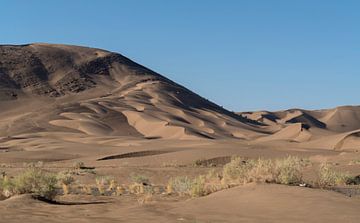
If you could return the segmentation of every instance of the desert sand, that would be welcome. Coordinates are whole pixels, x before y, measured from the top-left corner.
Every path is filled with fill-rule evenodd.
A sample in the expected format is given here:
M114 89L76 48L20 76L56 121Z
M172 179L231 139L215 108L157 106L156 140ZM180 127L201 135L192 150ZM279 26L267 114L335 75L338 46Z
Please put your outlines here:
M345 106L329 109L311 111L300 109L292 109L284 111L261 111L233 113L223 108L159 74L119 54L99 49L74 46L38 43L19 46L6 45L0 46L0 168L11 176L22 171L25 163L42 161L46 169L54 172L71 168L74 162L82 162L96 170L96 175L111 175L119 182L126 184L131 182L129 176L134 173L146 175L155 184L165 184L173 176L195 176L206 173L213 167L193 166L196 160L211 160L219 169L235 155L254 159L260 157L272 159L292 155L309 159L316 164L326 161L336 164L335 168L355 176L360 175L360 163L350 163L360 159L360 106ZM58 197L62 204L50 204L33 198L29 195L19 195L0 201L0 222L18 222L25 219L29 222L358 222L360 218L360 197L358 192L344 193L328 190L269 184L252 184L224 190L199 198L189 198L158 195L150 203L140 204L135 196L92 196L72 194ZM76 179L81 183L93 182L95 177L90 173ZM312 179L316 176L310 167L305 177Z

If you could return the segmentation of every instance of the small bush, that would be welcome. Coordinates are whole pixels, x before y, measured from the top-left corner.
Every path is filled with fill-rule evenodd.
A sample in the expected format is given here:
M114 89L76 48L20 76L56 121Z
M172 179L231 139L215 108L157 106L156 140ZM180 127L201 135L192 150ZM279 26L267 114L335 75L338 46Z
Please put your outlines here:
M39 168L35 167L31 167L7 182L7 190L12 192L14 194L21 194L30 193L36 196L42 197L48 199L52 199L56 194L56 188L58 181L56 175L45 171Z
M324 163L319 166L318 175L318 181L317 183L320 188L323 188L335 186L346 185L349 180L350 180L350 176L346 174L335 171L332 168L331 170L330 164L326 163Z
M168 183L167 186L167 193L172 194L177 194L181 196L190 195L188 196L197 197L204 196L208 194L207 186L206 181L206 177L204 176L199 176L196 178L192 180L189 178L185 176L186 177L179 177L171 178Z
M223 168L223 183L235 185L247 183L249 180L249 173L250 171L253 167L253 162L247 161L240 157L233 157L230 163L226 164Z
M238 157L232 158L231 162L225 165L223 169L223 178L222 180L223 184L232 185L239 185L251 182L265 182L269 183L274 182L281 184L296 184L302 182L302 174L303 168L306 164L304 163L302 159L292 156L288 156L288 157L274 161L268 159L264 159L260 158L255 160L253 159L246 160L242 158Z
M179 177L171 178L168 183L167 186L167 193L171 194L174 193L178 194L182 196L188 194L191 190L192 186L192 182L189 178L185 176L186 177Z
M0 176L0 190L1 194L5 197L9 197L13 195L14 193L14 186L12 181L5 173Z
M70 185L75 181L71 174L67 173L59 173L57 177L60 184L61 184L64 194L65 195L70 193Z
M302 183L302 174L305 164L300 158L292 156L288 156L288 157L281 159L276 160L275 163L274 169L275 179L276 183L289 185L290 184L297 184Z
M358 160L351 160L349 163L349 165L360 165L360 159L356 159Z
M44 166L44 165L43 161L39 161L37 162L23 163L23 167L26 168L43 168Z
M106 176L101 176L96 178L96 183L98 190L101 195L105 195L105 193L111 185L111 183L114 179L112 177Z
M135 183L146 185L150 185L150 181L148 177L144 176L145 175L132 174L131 176L131 180Z
M251 169L249 170L248 177L248 182L259 182L263 183L265 182L269 183L274 182L274 175L273 170L274 172L274 166L273 162L269 159L264 159L260 158L256 160L252 160L248 161L251 165Z
M199 197L207 195L207 191L205 186L206 182L206 180L205 176L199 176L192 181L191 186L191 194L189 194L193 197Z

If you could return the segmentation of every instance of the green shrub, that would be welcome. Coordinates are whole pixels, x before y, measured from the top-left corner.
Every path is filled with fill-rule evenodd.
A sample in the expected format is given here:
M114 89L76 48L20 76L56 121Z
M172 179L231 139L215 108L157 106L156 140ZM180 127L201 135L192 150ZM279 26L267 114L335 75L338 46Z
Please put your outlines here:
M31 167L22 173L14 177L8 184L8 189L15 194L24 194L29 193L41 197L48 199L52 199L56 194L56 188L58 180L55 174L47 172L39 168L35 167Z
M12 181L5 173L0 176L0 193L5 197L9 197L13 195L14 193L14 186Z

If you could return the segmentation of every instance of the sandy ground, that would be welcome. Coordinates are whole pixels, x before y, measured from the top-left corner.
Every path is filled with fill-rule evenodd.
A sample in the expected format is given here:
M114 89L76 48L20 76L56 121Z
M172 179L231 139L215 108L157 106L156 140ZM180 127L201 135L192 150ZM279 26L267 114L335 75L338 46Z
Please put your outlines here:
M0 202L0 222L18 222L25 218L27 222L204 222L358 222L360 215L360 196L354 196L350 197L338 192L292 186L272 185L268 184L262 185L251 184L217 192L201 198L185 198L162 195L155 196L148 204L141 204L137 201L138 197L129 195L118 196L97 196L75 195L59 196L57 200L69 202L65 204L49 204L41 201L35 200L28 196L19 196ZM47 145L54 145L54 148L32 150L30 145L28 151L21 151L5 152L0 155L3 170L10 174L15 174L23 170L23 163L39 160L45 161L44 167L55 172L70 168L77 161L83 161L88 166L95 167L96 176L114 176L118 182L128 184L132 181L129 176L134 173L148 176L151 182L155 184L165 184L173 176L185 176L194 177L200 174L206 174L212 167L194 167L195 160L215 159L220 166L225 162L222 158L237 155L252 158L260 157L271 158L281 157L290 154L308 158L314 162L328 161L337 164L336 168L354 175L360 173L360 165L348 165L353 160L360 159L360 153L354 152L345 152L317 149L306 149L280 143L262 145L249 143L236 140L164 140L160 139L148 140L127 140L119 146L90 143L92 139L83 137L83 144L73 142L66 144L58 138ZM77 180L82 184L94 184L95 175L87 174ZM310 179L315 175L310 168L304 175ZM41 138L46 142L36 141L41 144L52 140ZM57 148L61 141L63 147ZM107 157L111 159L100 160Z
M28 195L11 198L1 202L0 209L1 218L0 222L20 222L26 218L26 222L354 222L358 222L360 215L359 211L360 199L347 197L335 192L296 187L276 185L256 185L252 184L218 192L205 197L183 201L155 201L149 204L141 205L129 197L109 197L97 198L95 201L91 198L84 197L68 198L70 200L84 203L75 205L54 205L32 200Z

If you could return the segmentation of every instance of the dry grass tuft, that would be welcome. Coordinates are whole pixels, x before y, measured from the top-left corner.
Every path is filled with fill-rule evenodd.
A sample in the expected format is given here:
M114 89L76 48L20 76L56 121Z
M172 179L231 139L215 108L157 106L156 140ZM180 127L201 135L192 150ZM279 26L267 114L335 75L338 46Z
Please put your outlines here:
M298 157L288 156L288 157L280 159L273 161L269 159L245 159L240 157L236 157L232 158L231 162L225 165L223 169L223 176L222 183L228 185L239 185L248 183L252 182L273 183L285 184L289 185L302 183L302 175L303 169L306 165L304 161Z
M65 195L69 194L71 189L71 185L75 180L71 174L62 172L57 175L58 181L61 185L63 190L64 195Z
M294 185L302 183L302 176L304 166L305 167L306 163L301 159L297 157L292 156L288 156L285 158L276 160L275 162L273 174L276 183L290 185Z
M114 184L115 181L113 177L107 176L100 176L95 179L97 188L100 194L103 195L104 195L112 189L112 187L115 187L112 183Z
M318 175L318 179L317 184L320 188L324 188L336 186L346 185L347 183L351 178L349 175L344 173L338 172L332 169L328 163L323 163L319 166Z

